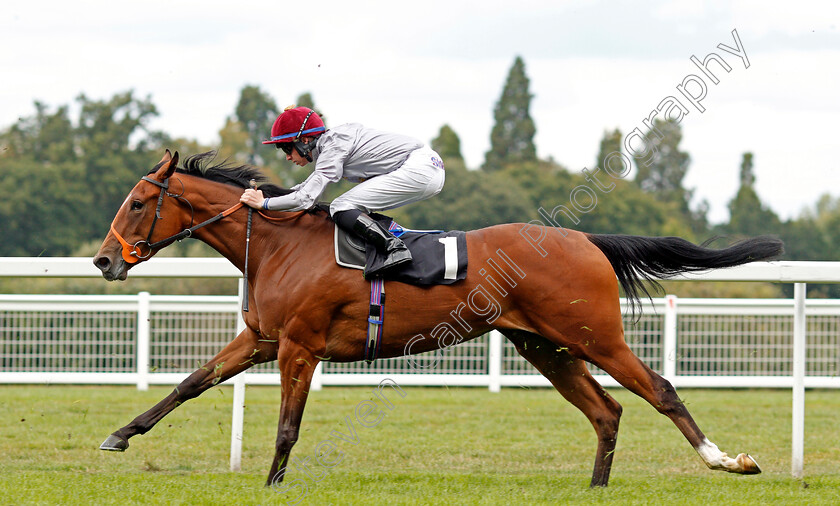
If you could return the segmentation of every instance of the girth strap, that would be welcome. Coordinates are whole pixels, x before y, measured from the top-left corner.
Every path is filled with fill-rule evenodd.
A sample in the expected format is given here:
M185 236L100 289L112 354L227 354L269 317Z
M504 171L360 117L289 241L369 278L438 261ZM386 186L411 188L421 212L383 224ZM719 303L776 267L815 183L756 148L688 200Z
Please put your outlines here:
M371 294L369 310L367 338L365 342L364 359L367 363L373 362L379 355L381 348L382 335L384 319L384 307L385 301L384 280L378 277L371 280Z

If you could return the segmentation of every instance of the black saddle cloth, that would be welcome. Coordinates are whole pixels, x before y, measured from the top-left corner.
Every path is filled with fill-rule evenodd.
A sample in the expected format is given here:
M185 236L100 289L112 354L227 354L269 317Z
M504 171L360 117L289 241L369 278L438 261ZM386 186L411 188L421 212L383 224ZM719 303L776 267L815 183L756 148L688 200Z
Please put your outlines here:
M390 217L374 213L370 215L404 242L412 255L412 261L395 267L384 272L382 277L387 280L391 280L420 285L451 284L464 279L467 271L466 233L462 231L420 231L406 230L395 224ZM385 261L372 245L363 245L363 240L335 226L335 257L338 264L345 267L360 269L375 269Z

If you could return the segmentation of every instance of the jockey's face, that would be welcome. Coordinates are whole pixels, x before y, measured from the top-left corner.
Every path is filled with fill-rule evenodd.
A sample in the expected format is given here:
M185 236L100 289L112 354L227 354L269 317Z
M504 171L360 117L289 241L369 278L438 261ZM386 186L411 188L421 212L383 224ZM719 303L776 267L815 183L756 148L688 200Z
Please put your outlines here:
M299 152L294 148L292 143L284 143L280 144L281 148L285 155L286 160L290 161L297 165L302 167L307 165L309 162L305 157L301 156ZM301 140L306 144L307 144L313 140L309 137L305 137Z

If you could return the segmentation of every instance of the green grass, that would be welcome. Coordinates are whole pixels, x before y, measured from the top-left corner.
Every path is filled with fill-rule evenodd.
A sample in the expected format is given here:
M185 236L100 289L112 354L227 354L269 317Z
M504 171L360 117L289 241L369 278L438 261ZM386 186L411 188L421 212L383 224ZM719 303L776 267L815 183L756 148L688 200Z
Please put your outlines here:
M840 391L808 391L806 395L805 479L797 480L790 476L791 392L782 390L683 390L679 392L707 436L730 455L748 451L762 465L763 475L739 476L708 470L672 423L626 390L610 391L625 408L610 485L607 489L588 490L595 449L595 435L584 416L550 389L506 389L495 395L483 389L405 388L406 397L389 396L394 406L374 428L360 426L353 411L360 402L373 398L370 388L328 388L311 394L294 457L308 458L317 483L300 471L289 471L286 484L306 483L307 493L299 504L704 504L726 501L778 504L836 504L840 485L840 438L837 421L840 416ZM130 387L0 386L0 504L284 504L296 496L291 491L284 494L262 487L272 458L279 404L278 387L247 388L242 473L228 472L232 389L215 388L176 410L146 435L133 438L127 453L113 453L96 450L105 437L168 394L170 388L155 387L144 393ZM351 417L359 442L355 445L333 438L342 460L328 469L316 463L315 447L335 430L347 433L345 417Z

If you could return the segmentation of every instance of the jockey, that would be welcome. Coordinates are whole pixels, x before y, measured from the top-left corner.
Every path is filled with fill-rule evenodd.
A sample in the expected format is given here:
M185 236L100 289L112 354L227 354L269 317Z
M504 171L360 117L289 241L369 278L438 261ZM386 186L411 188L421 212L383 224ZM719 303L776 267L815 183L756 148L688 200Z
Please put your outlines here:
M382 268L373 272L364 271L366 277L375 276L392 267L411 261L412 257L404 243L367 214L371 212L387 210L432 197L441 191L445 178L443 163L439 155L421 142L411 137L377 131L356 123L344 124L327 130L319 115L307 107L286 107L274 122L270 138L262 144L273 144L285 153L286 159L301 167L314 162L314 170L307 179L291 188L292 193L272 198L265 198L260 190L246 189L239 200L252 208L288 211L306 210L314 206L328 184L336 182L343 178L358 184L331 202L330 213L337 226L364 239L387 257Z

